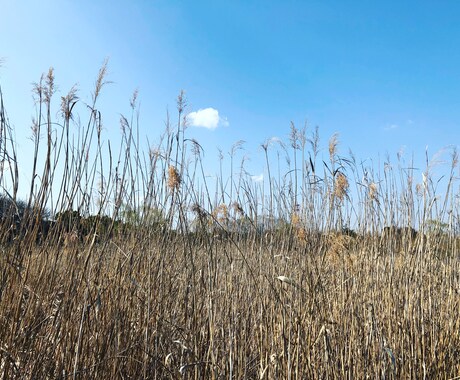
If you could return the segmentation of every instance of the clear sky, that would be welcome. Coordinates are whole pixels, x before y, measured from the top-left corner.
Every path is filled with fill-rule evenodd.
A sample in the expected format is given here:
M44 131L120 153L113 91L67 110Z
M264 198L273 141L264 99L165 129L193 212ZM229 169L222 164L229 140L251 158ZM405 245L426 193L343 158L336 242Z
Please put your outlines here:
M340 133L340 150L346 154L350 148L359 159L382 159L403 149L409 157L413 153L421 163L427 146L431 155L443 147L459 144L460 102L460 1L202 1L138 1L1 0L0 56L4 60L0 69L0 80L10 121L16 130L18 145L26 158L30 145L30 121L34 111L31 93L32 85L50 66L54 67L59 96L65 95L74 83L78 83L80 99L89 101L97 72L105 58L109 58L109 80L113 81L103 92L100 104L107 136L116 141L120 133L118 121L120 113L129 113L129 98L137 87L141 104L141 134L153 142L162 131L167 109L173 113L177 95L182 88L186 91L191 122L203 127L191 127L187 133L202 143L211 171L215 170L218 146L226 153L236 140L245 140L254 176L263 173L263 156L259 144L274 136L287 140L291 120L300 128L307 122L308 134L318 125L324 148L333 132Z

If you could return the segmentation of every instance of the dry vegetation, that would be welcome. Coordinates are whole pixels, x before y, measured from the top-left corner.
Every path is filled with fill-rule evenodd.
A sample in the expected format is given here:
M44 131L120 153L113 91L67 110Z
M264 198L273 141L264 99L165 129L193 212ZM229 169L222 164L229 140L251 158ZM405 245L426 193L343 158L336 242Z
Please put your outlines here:
M60 115L53 121L54 76L52 70L36 84L37 113L32 130L35 150L29 199L18 201L18 171L13 130L1 103L0 155L5 168L0 175L0 184L11 207L3 207L0 261L0 379L58 379L73 378L194 379L457 378L460 374L460 322L459 207L457 152L452 153L450 174L443 178L443 194L429 161L420 184L414 179L422 175L400 158L394 166L388 159L383 168L373 168L339 155L337 135L330 139L327 160L322 160L317 130L311 136L292 125L289 144L269 140L262 145L268 176L264 186L253 182L244 169L244 157L236 172L233 167L243 142L235 143L230 152L230 176L219 175L214 189L205 180L201 145L186 138L185 98L179 95L176 126L169 121L160 142L143 152L136 123L136 93L131 100L132 117L121 117L121 145L117 151L105 138L96 101L105 83L105 64L98 75L91 105L81 105L75 87L62 99ZM286 165L274 161L275 152L286 159ZM77 113L89 110L86 123Z

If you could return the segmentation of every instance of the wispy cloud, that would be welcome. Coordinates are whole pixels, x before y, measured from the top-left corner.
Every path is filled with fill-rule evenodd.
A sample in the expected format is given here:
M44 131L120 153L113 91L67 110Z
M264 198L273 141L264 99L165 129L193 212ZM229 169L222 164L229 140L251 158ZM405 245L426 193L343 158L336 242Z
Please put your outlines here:
M392 124L388 125L383 129L387 131L397 129L399 128L399 125L397 124Z
M270 145L271 144L280 143L282 142L281 138L280 138L276 136L273 137L272 136L269 140Z
M190 126L206 128L211 130L215 129L219 126L228 126L229 124L227 118L220 116L218 110L211 107L210 108L200 109L197 111L192 112L187 115L187 120Z
M261 175L255 175L251 176L252 180L255 182L263 182L264 178L263 174L259 174Z
M386 125L385 125L383 129L386 131L389 131L404 128L402 129L407 128L414 125L414 121L412 119L408 119L404 121L401 121L401 123L390 123Z

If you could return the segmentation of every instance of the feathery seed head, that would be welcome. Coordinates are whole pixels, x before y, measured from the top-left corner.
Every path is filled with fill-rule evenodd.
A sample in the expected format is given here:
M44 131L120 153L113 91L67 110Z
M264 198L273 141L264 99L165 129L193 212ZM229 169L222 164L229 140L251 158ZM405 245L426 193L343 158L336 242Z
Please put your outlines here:
M191 210L200 220L204 220L205 219L207 215L205 210L197 203L196 203L191 206Z
M181 181L180 175L177 170L173 165L170 165L168 169L168 186L172 191L177 190L178 190L180 185Z
M332 162L334 159L334 157L337 151L338 142L338 135L336 132L331 138L329 141L329 152L331 160Z
M228 208L225 204L221 204L213 210L212 213L213 218L222 224L227 222L228 220Z
M307 239L307 233L305 229L306 228L301 227L297 229L297 239L301 241L306 241Z
M233 201L232 207L236 214L238 214L242 216L244 216L244 211L240 204L239 203L235 201L234 203Z
M107 74L107 71L108 59L105 59L99 71L98 76L96 80L95 86L95 90L93 96L93 103L95 103L99 95L102 88L105 84L110 83L111 82L106 81L105 78Z
M335 179L335 187L334 194L338 199L343 200L344 197L347 193L349 187L349 183L347 177L342 173L338 173L338 174Z
M369 184L368 189L369 198L372 200L376 200L378 196L378 188L376 183L373 182Z
M134 91L131 99L130 100L130 105L132 109L135 109L138 95L138 89L134 89L136 90Z
M292 225L297 226L300 222L300 215L299 217L298 213L293 213L291 217L291 221Z
M77 89L76 85L73 85L69 92L66 96L61 97L61 112L66 121L72 119L72 110L75 104L78 100L78 96L76 95L77 91Z
M53 95L55 91L54 80L54 70L51 66L45 79L46 85L44 88L44 98L45 102L49 104Z

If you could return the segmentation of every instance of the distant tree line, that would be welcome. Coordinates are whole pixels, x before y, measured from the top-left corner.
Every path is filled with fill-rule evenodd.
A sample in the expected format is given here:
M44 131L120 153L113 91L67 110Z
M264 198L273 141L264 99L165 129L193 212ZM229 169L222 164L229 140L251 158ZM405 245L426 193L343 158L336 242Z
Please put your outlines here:
M68 210L52 215L49 210L36 207L22 200L14 200L6 194L0 194L0 243L11 243L26 239L40 244L46 241L58 243L63 242L70 233L74 242L82 242L89 239L99 242L115 238L124 239L133 234L145 236L145 233L164 236L166 232L171 237L181 232L172 228L159 209L150 209L143 216L130 209L120 211L118 219L105 215L93 215L83 216L78 210ZM227 213L206 214L203 210L191 210L197 215L186 234L197 242L212 239L238 241L250 240L255 238L292 244L296 241L319 241L328 235L327 231L308 231L295 221L287 221L281 218L272 219L259 215L255 221L245 215L233 220L228 219ZM423 234L410 227L387 226L372 237L380 239L380 244L395 252L412 252L417 244L425 245L431 241L444 242L447 237L446 226L432 220ZM360 234L345 226L341 231L332 231L337 235L347 236L354 240L360 238Z
M0 194L0 243L11 243L19 239L31 239L40 244L46 240L58 242L64 238L67 233L77 237L77 241L82 242L90 236L99 241L115 237L125 237L132 233L147 229L154 232L164 230L167 224L165 219L155 214L153 219L151 215L145 223L131 212L127 215L124 211L118 219L107 215L93 215L83 216L78 210L68 210L51 215L50 210L35 207L22 200L14 200L6 194Z

